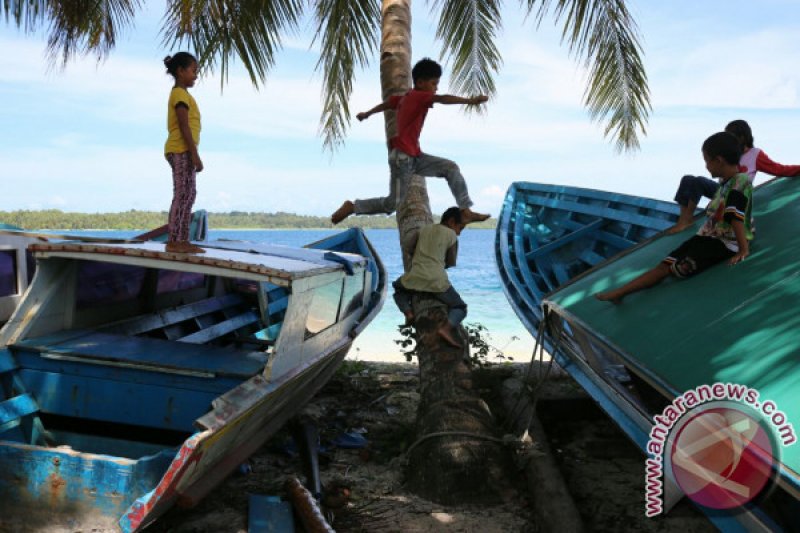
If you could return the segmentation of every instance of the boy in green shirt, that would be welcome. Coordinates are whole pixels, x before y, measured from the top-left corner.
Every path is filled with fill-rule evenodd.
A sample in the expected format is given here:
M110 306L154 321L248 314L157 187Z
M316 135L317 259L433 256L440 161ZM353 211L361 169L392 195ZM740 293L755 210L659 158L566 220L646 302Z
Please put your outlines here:
M691 277L726 259L731 266L745 259L749 254L749 242L754 237L751 230L752 218L752 184L747 174L739 172L739 162L741 155L741 147L736 137L726 132L719 132L708 138L701 147L706 166L712 176L720 179L720 187L706 209L707 219L696 235L684 242L657 266L619 288L596 294L597 299L620 303L626 295L655 286L671 274L680 279Z
M457 207L451 207L444 212L439 224L433 224L423 227L418 234L410 270L393 283L395 303L405 316L407 325L413 321L412 297L414 293L425 293L443 302L448 308L448 322L438 329L437 333L448 343L459 348L461 344L454 338L454 331L467 315L467 306L449 282L446 269L456 265L458 237L465 226L462 220L462 211Z

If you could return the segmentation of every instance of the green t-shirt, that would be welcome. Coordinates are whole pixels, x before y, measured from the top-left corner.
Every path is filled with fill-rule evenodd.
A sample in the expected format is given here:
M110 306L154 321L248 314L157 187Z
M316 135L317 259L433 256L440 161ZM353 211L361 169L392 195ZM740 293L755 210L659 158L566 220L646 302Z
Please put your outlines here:
M722 183L714 197L706 208L707 220L697 233L702 236L709 236L721 240L730 251L739 252L738 244L732 224L733 220L738 220L743 223L747 240L752 240L753 236L752 229L752 196L753 188L748 175L744 173L739 173Z
M423 227L420 231L410 270L400 278L402 285L406 288L411 290L429 292L444 292L451 286L445 268L445 261L448 250L457 243L457 235L452 229L441 224L433 224Z

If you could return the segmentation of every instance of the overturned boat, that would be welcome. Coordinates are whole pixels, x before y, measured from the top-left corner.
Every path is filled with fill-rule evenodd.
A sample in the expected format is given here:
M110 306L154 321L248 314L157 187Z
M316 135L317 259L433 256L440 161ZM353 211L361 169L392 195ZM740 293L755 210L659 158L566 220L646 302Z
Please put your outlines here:
M747 260L733 267L723 263L694 278L679 282L668 280L654 288L627 296L621 305L597 300L593 295L624 284L654 266L698 228L673 235L659 234L610 257L559 283L552 291L535 297L530 280L536 279L525 261L514 261L516 281L506 282L509 299L525 325L548 344L555 359L589 393L631 439L650 457L647 462L646 512L664 513L684 495L689 495L721 531L800 531L800 452L795 429L800 420L797 392L800 381L800 315L800 268L797 261L800 239L793 222L800 219L800 188L795 180L780 177L755 188L752 203L758 230ZM692 431L701 436L692 446L698 456L676 455L677 441ZM731 427L720 426L710 432L708 421L726 419ZM759 492L752 484L757 477L773 488ZM573 263L582 253L573 251L559 261ZM571 211L577 202L559 203ZM515 251L498 250L498 254L511 256ZM544 242L531 251L549 247ZM498 259L501 272L507 267Z
M195 504L279 429L331 377L356 337L377 314L386 296L386 273L376 253L361 231L353 228L302 248L229 241L201 243L207 253L194 255L168 253L160 243L38 242L29 247L37 263L36 277L0 334L0 489L0 514L4 526L24 530L51 524L119 527L125 532L142 530L175 503L186 507Z
M543 318L541 303L546 295L595 266L674 225L679 215L679 207L674 203L585 188L525 182L515 182L510 186L505 198L496 230L495 253L502 286L513 309L528 330L535 337ZM553 349L552 339L545 337L548 349Z

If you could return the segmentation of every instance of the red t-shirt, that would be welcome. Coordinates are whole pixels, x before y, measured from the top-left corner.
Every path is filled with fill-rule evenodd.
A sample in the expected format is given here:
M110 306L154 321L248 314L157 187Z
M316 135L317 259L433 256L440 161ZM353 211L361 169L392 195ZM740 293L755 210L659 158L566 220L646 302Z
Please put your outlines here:
M388 101L390 108L397 110L396 120L398 134L391 139L391 147L399 150L413 157L418 157L421 153L419 138L428 109L432 107L435 93L411 89L403 96L391 96Z

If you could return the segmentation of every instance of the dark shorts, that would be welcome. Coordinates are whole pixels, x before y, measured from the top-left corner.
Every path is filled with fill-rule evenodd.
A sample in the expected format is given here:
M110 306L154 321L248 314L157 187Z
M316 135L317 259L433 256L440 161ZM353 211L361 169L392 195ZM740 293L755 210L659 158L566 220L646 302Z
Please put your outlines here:
M712 199L719 187L719 183L715 180L699 176L685 175L682 178L674 199L680 206L688 206L689 202L695 205L699 202L701 197Z
M735 255L733 251L727 248L721 240L711 237L695 235L681 244L678 248L674 250L662 261L670 267L671 273L678 278L684 279L700 273L714 265Z

